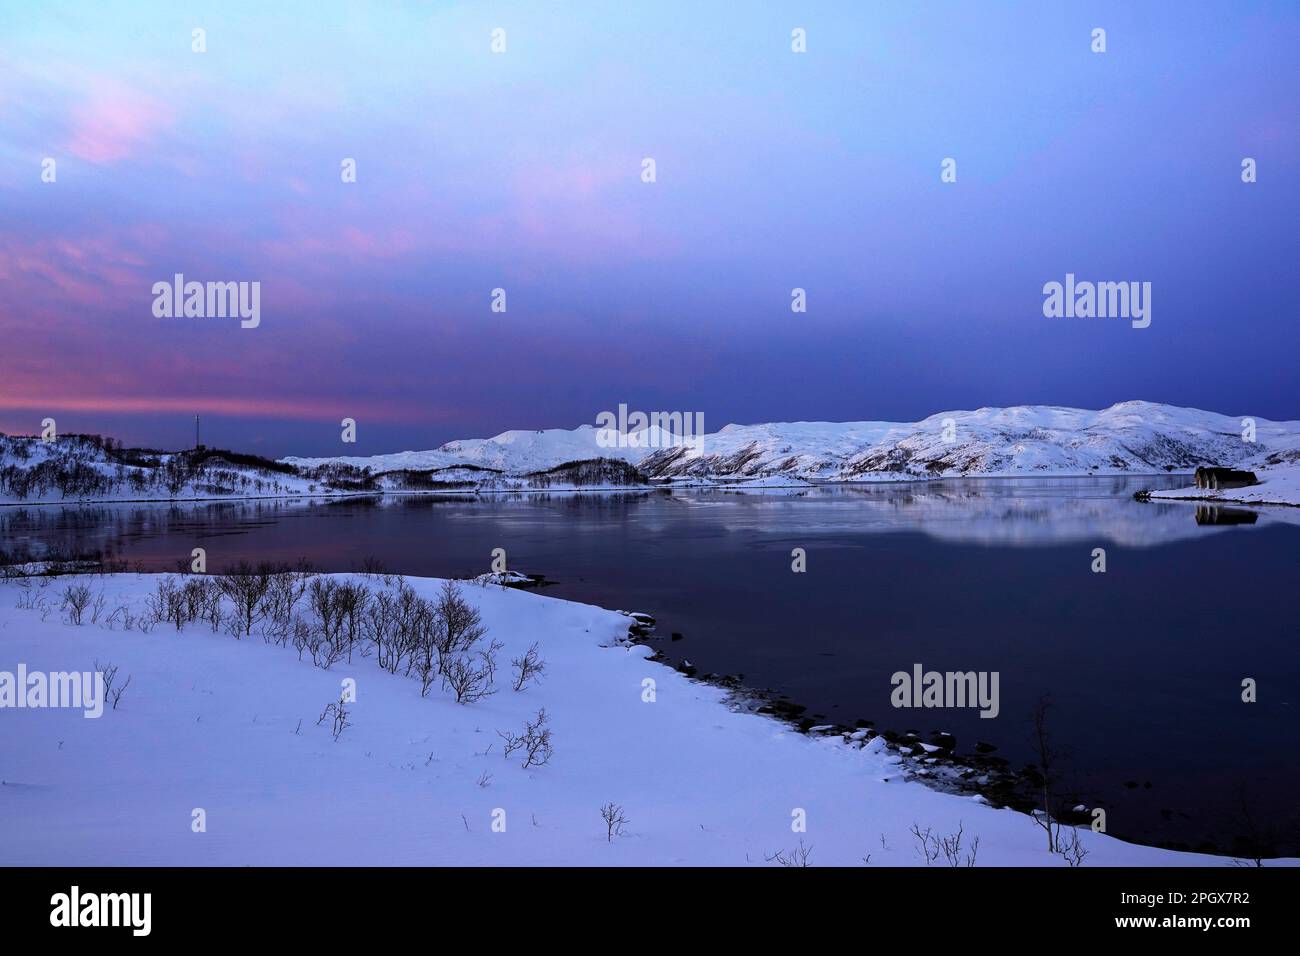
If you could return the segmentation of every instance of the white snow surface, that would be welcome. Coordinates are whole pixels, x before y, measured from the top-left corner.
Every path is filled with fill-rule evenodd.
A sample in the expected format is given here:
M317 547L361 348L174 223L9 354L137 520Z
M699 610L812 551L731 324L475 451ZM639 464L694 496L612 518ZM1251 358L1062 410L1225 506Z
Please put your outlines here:
M239 641L200 622L178 632L166 623L149 632L64 623L58 614L18 608L21 584L0 582L0 670L87 670L110 661L132 679L119 707L94 720L67 709L0 709L0 865L89 865L638 864L769 865L764 858L805 841L814 864L921 865L908 830L912 823L981 837L978 865L1067 865L1044 850L1041 830L1027 816L910 783L898 758L877 737L859 748L836 734L812 739L766 717L729 710L724 692L645 659L647 649L623 643L630 619L615 612L502 587L465 585L506 662L537 641L547 666L543 681L516 694L498 677L499 693L474 705L459 705L437 687L425 699L416 680L386 673L369 658L323 670L255 634ZM1086 831L1087 865L1227 865L1224 859L1138 846ZM523 770L517 755L505 760L497 730L517 730L543 706L552 721L556 751L549 765ZM108 610L124 604L141 613L158 575L76 577L104 596ZM351 725L336 742L316 718L339 694L344 677L358 682ZM611 801L624 806L626 834L609 841L598 808ZM32 581L34 595L57 606L66 579ZM441 582L411 578L411 586L431 598ZM794 809L807 812L807 834L791 833ZM206 833L191 832L194 809L206 811ZM642 702L644 679L656 681L657 701ZM504 811L505 833L492 830L495 811Z

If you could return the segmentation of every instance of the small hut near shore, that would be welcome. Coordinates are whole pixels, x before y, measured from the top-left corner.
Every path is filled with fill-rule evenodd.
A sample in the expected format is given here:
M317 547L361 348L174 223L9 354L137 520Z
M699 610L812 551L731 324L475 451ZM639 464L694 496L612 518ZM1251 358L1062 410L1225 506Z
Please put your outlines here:
M1198 467L1195 472L1195 484L1198 489L1217 490L1245 487L1258 484L1258 480L1253 472L1219 467Z

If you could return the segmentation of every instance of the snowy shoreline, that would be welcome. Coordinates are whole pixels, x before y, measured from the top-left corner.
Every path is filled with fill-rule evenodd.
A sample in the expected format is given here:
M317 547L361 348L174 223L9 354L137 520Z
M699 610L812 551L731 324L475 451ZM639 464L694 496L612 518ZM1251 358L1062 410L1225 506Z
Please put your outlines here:
M0 670L81 671L110 661L133 678L119 706L94 721L62 709L0 710L0 801L0 865L464 864L469 865L773 865L774 854L811 846L811 865L927 865L909 828L981 837L978 865L1067 865L1044 847L1044 832L1029 816L914 783L883 740L806 735L735 706L727 692L646 659L650 650L631 641L625 614L505 587L463 585L505 661L536 643L547 665L542 680L515 693L503 674L496 695L465 705L436 689L423 698L420 681L382 670L370 656L323 669L254 633L239 640L198 620L178 629L163 621L147 633L106 626L107 615L121 606L138 621L160 580L191 576L118 574L0 581ZM1230 859L1129 844L1085 829L1086 865L1228 865ZM554 759L523 770L517 755L505 759L498 731L517 731L542 707L554 732ZM58 596L72 584L105 596L98 623L63 622ZM357 681L351 723L336 741L316 719L347 677ZM612 801L625 809L624 835L609 839L598 809ZM323 579L380 589L380 578L322 574ZM441 581L408 577L417 594L432 599ZM192 832L192 814L203 809L207 832ZM792 831L792 819L807 818L807 832Z
M1300 465L1290 464L1261 469L1257 474L1259 484L1237 488L1218 490L1209 490L1193 487L1149 492L1150 499L1165 501L1189 501L1264 506L1300 507Z

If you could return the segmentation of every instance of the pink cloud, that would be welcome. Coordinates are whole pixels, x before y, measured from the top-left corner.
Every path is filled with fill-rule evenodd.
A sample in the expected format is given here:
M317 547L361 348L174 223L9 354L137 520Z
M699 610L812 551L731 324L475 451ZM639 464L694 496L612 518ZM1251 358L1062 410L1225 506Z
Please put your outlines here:
M119 231L112 235L32 240L12 234L0 234L0 279L5 283L0 292L0 304L8 304L19 314L30 311L35 304L93 307L140 294L145 261L129 247L133 233Z
M452 408L423 407L415 408L395 402L356 400L352 397L222 396L207 394L142 394L132 395L52 393L50 384L42 387L28 386L36 394L0 393L0 409L8 411L39 411L43 413L63 411L110 413L153 413L166 412L219 414L239 417L308 420L318 420L331 417L336 409L345 409L377 420L396 421L419 421L451 417Z
M161 100L120 84L109 83L95 89L84 101L71 109L71 132L67 150L77 157L96 164L110 163L129 157L153 141L159 132L171 126L176 119L173 110Z

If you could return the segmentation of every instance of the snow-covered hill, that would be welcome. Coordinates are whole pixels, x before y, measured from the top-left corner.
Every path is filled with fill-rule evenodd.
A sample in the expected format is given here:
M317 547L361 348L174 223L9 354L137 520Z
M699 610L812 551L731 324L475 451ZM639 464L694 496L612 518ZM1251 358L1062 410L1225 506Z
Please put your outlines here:
M651 477L745 477L780 473L800 478L827 481L887 480L964 476L1135 474L1191 470L1202 464L1249 465L1274 454L1300 451L1300 423L1255 419L1255 442L1244 441L1242 417L1133 400L1096 411L1050 406L1023 406L937 413L917 423L789 423L728 427L706 436L700 448L666 449L646 458L639 467Z
M650 447L616 447L616 442L606 442L610 447L602 447L600 430L587 424L573 430L555 429L530 431L510 430L488 439L453 440L433 450L401 452L368 457L348 456L325 458L283 458L284 463L302 467L310 467L331 463L341 463L359 467L368 467L375 473L402 470L420 471L468 465L518 475L552 468L562 463L599 458L612 458L636 464L653 451ZM663 445L657 430L648 440Z
M635 465L650 479L740 480L776 476L808 481L870 481L963 476L1136 474L1191 470L1200 465L1264 465L1269 456L1300 457L1300 422L1275 422L1255 417L1255 442L1243 440L1243 417L1141 401L1128 401L1097 412L1049 405L939 412L919 422L801 422L727 426L695 443L661 448L606 448L597 440L598 430L586 425L572 431L506 432L493 438L451 442L433 450L371 457L287 458L283 462L306 468L341 463L378 472L473 465L518 475L585 458L614 457Z

